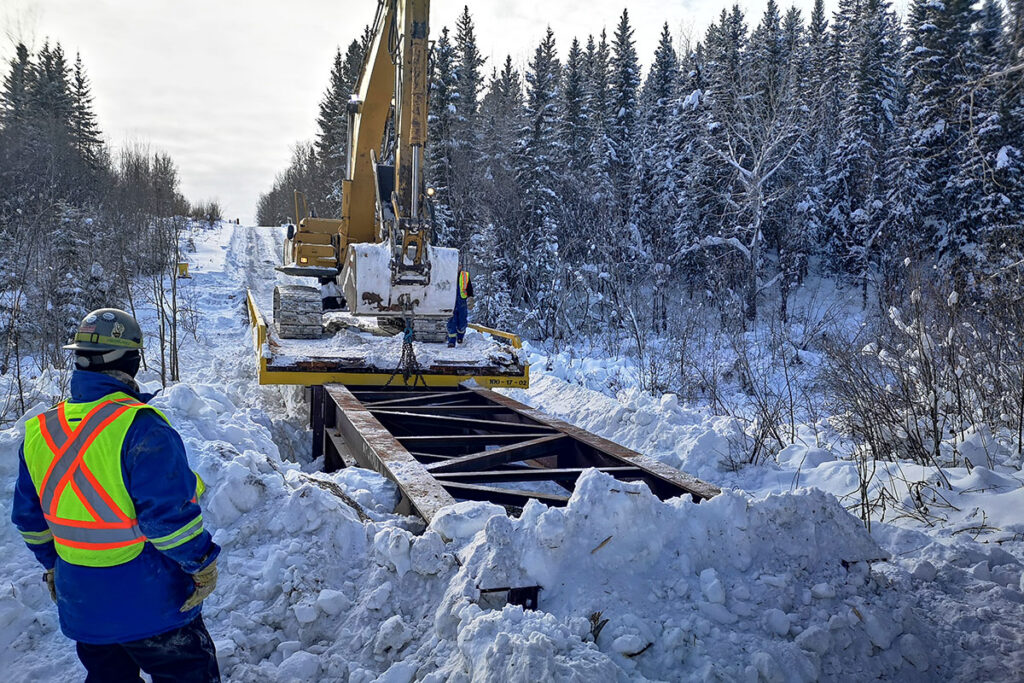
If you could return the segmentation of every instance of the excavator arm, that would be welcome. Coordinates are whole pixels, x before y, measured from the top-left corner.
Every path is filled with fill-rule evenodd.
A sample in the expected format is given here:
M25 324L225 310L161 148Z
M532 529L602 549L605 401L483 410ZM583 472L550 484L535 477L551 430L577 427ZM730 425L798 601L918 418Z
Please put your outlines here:
M459 251L431 245L432 223L425 205L423 173L428 132L430 0L379 0L371 38L356 89L348 104L349 132L345 177L342 182L342 215L340 220L297 218L297 228L286 243L286 263L280 270L289 274L323 277L328 268L343 290L349 311L354 314L427 320L423 328L434 327L452 314L459 263ZM279 305L284 314L294 305L308 312L313 308L314 288L291 288ZM296 326L296 334L316 334L316 327L306 314L302 331ZM384 150L385 135L393 135L393 144ZM331 249L324 253L325 230Z

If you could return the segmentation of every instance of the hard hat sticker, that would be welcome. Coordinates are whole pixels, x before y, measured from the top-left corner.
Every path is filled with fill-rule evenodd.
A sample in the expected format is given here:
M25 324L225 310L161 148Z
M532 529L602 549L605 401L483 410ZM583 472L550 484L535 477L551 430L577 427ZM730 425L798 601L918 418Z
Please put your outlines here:
M112 337L117 338L121 338L125 330L125 326L121 323L117 322L113 327L111 334Z
M97 322L98 319L96 315L89 314L91 315L87 316L84 322L89 323L93 323Z
M116 317L113 313L109 312L106 312L102 314L103 319L107 321L113 321L117 318Z

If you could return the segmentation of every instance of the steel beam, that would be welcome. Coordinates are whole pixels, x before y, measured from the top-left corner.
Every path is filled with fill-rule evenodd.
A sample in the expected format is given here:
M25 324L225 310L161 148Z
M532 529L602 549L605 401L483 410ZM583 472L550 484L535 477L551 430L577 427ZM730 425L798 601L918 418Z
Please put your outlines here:
M404 514L415 513L429 523L442 508L455 503L455 499L426 470L409 452L363 405L348 389L341 385L327 385L323 389L334 404L335 424L349 447L356 462L366 468L374 470L396 483L403 497L397 512Z
M590 468L554 468L532 467L517 467L501 470L462 471L450 472L430 471L434 476L445 484L452 482L469 483L492 482L560 481L574 480ZM644 473L638 467L611 467L593 468L622 479L642 477Z
M501 505L523 508L530 499L535 499L543 503L554 506L565 506L570 497L531 491L525 491L446 481L442 483L446 490L453 495L468 500L480 500L492 502Z
M473 453L441 462L431 464L426 467L429 472L434 473L481 469L514 462L545 456L549 448L566 439L565 434L550 434L495 449Z
M430 429L446 428L458 430L503 429L521 429L537 431L555 431L546 425L523 421L512 422L499 420L461 417L457 417L446 415L438 415L421 412L408 412L392 410L379 410L371 407L371 412L380 420L384 422L399 421L404 425L420 425Z
M438 435L396 436L396 438L403 443L417 446L428 445L446 449L475 448L482 445L515 442L551 436L552 432L547 431L543 432L500 433L486 434L470 434L454 435L450 434Z
M487 401L502 405L535 422L549 426L601 454L611 461L599 464L620 464L637 466L651 475L645 480L654 493L662 497L666 494L672 495L672 489L680 489L691 494L696 501L708 499L720 493L720 488L665 464L595 435L496 392L479 387L467 386L468 389ZM659 487L659 481L665 482L669 485Z

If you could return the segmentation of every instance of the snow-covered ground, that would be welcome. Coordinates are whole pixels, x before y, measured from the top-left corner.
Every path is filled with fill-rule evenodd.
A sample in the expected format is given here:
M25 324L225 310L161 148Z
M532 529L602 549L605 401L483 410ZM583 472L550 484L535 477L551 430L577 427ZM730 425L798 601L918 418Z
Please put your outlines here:
M656 399L629 388L610 396L601 378L619 372L621 361L532 353L532 388L513 397L724 487L722 495L698 505L685 500L659 501L639 484L624 484L594 471L584 477L564 510L531 503L517 520L488 504L459 503L424 530L417 520L393 515L396 488L375 473L350 469L326 476L309 462L305 407L299 389L256 386L253 353L244 311L246 286L266 297L277 252L277 231L225 225L198 240L189 286L202 313L198 339L186 341L182 380L154 400L182 433L192 463L210 486L203 502L207 522L221 546L220 583L203 610L227 681L619 681L634 680L797 681L1015 681L1024 678L1024 476L1009 466L946 470L954 487L932 527L908 514L866 527L850 513L858 483L856 466L809 437L785 450L766 467L727 468L736 421L681 404L673 395ZM71 643L63 638L34 561L12 526L0 524L0 665L8 681L53 681L83 676ZM480 605L479 588L542 585L539 611ZM0 432L0 469L5 515L9 516L20 431ZM156 375L142 376L154 390Z

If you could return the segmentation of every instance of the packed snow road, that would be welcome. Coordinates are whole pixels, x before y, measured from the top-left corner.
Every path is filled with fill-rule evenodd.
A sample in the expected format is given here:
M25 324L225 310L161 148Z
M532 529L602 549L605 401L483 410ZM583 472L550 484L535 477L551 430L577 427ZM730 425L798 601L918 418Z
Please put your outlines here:
M379 475L358 469L326 475L307 459L306 413L300 390L257 386L243 292L249 286L265 301L273 285L279 230L225 225L198 236L184 299L198 312L197 336L186 340L182 353L182 379L154 400L184 437L191 462L210 487L203 501L206 524L222 547L219 584L203 610L227 681L680 681L1017 680L1024 669L1024 610L1020 534L999 544L974 542L965 534L943 534L876 524L871 536L834 496L848 494L848 464L806 449L769 468L731 475L720 464L730 422L678 404L631 394L616 399L560 379L557 358L534 366L535 387L514 397L715 482L740 487L699 505L679 499L662 503L640 485L618 482L595 471L582 477L568 507L558 510L531 503L517 520L488 504L461 502L424 530L417 520L395 516L396 489ZM9 681L53 681L83 677L71 643L63 638L35 562L12 526L0 530L0 553L6 590L0 594L0 662ZM477 604L479 588L541 584L540 610L486 609ZM15 429L0 433L0 474L8 517L21 433ZM1003 475L1005 491L1021 509L1020 481ZM789 490L798 470L803 484L820 488ZM152 372L141 377L154 390L159 380Z

